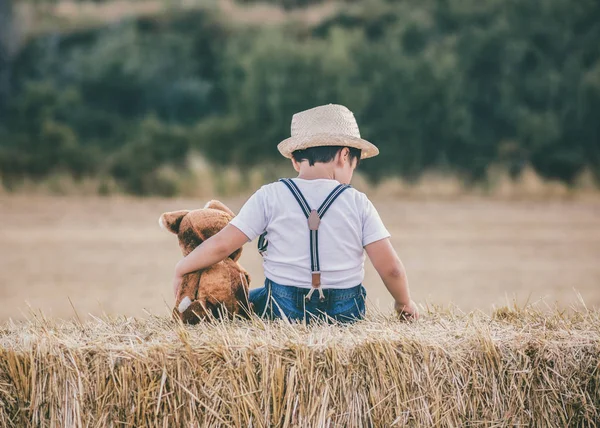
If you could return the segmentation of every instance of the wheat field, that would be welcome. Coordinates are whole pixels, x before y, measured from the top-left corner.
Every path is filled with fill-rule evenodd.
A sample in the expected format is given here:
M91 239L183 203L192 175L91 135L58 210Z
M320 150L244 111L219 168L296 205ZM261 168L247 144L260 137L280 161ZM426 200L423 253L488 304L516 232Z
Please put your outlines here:
M157 218L164 211L204 206L205 201L190 199L156 199L0 195L0 298L0 426L86 427L175 426L206 427L350 427L409 426L470 427L559 426L598 427L600 418L600 265L600 204L592 201L504 201L466 197L443 201L374 199L375 204L392 235L394 245L407 267L413 296L423 310L420 321L408 325L391 315L388 293L369 264L364 282L369 296L367 319L352 325L306 325L264 321L255 316L250 320L216 321L185 327L169 317L172 300L169 288L174 265L180 257L175 236L159 228ZM240 261L252 274L254 287L262 284L261 260L253 243L248 245ZM244 198L224 199L236 211Z
M373 199L392 236L393 245L406 266L413 298L421 305L455 305L462 311L478 309L486 312L514 301L521 305L542 300L547 305L568 308L582 300L590 308L600 306L600 203L596 201L505 201L475 198L460 198L446 201ZM0 320L27 318L31 311L40 311L49 317L72 318L76 313L82 319L104 314L142 317L167 314L173 302L170 287L174 266L181 256L175 236L159 228L157 220L162 211L202 207L206 201L198 199L142 199L119 196L107 197L65 197L34 195L0 195L0 297L3 303L0 309ZM390 297L375 271L367 260L365 282L370 308L390 311ZM254 242L246 245L241 261L252 277L251 287L261 286L264 279L260 257ZM239 209L245 198L223 198L234 210Z

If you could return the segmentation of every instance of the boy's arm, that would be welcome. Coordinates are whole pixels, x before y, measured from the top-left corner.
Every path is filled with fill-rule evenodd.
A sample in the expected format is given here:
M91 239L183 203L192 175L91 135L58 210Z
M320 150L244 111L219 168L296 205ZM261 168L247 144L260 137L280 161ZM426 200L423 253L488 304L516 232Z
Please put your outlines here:
M385 238L366 245L365 249L373 265L380 276L386 287L396 302L395 307L397 311L418 318L418 311L411 299L406 272L404 266L392 246L389 238Z
M229 224L216 234L205 241L177 263L175 270L176 278L182 278L185 274L208 267L226 258L248 241L248 238L239 228Z

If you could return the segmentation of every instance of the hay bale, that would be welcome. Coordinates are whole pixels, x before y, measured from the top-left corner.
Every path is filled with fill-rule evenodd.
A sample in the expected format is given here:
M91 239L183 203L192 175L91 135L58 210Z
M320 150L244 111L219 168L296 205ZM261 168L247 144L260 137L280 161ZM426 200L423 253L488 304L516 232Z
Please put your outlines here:
M600 315L599 311L543 312L531 308L515 309L502 308L489 315L479 312L464 314L451 310L428 312L418 323L406 324L380 314L351 326L328 325L302 326L281 322L265 323L260 320L207 323L188 328L158 316L145 320L126 318L103 318L82 325L75 321L59 322L37 317L27 322L5 324L0 330L0 426L349 426L596 426L600 418Z

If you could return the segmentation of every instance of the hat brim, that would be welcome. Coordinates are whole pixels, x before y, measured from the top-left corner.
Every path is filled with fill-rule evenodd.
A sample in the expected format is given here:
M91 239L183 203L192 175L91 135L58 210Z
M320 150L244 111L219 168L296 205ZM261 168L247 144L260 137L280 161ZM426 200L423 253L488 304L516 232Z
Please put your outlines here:
M325 146L346 146L361 149L361 159L373 157L379 154L379 150L375 145L364 139L341 134L321 133L323 134L315 134L307 136L297 136L288 138L280 142L277 147L280 153L287 158L292 158L293 151L300 150L312 147Z

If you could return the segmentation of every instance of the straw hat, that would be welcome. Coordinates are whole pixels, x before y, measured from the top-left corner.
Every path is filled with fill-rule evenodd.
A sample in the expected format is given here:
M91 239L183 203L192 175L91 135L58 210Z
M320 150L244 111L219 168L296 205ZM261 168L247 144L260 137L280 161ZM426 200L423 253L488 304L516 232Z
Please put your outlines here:
M346 106L331 103L293 114L291 125L291 137L280 142L277 147L280 153L287 158L292 158L292 151L319 146L346 146L361 149L361 159L369 158L377 155L380 151L375 145L361 138L358 126L352 112Z

